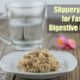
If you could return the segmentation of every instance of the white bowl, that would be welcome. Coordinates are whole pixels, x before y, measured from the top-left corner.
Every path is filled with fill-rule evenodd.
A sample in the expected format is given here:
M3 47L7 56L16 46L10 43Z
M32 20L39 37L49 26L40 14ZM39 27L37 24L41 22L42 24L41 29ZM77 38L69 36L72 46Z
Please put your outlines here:
M2 58L0 61L0 66L2 70L6 72L15 74L22 77L30 79L48 79L57 77L63 75L65 73L71 72L72 71L76 68L77 64L77 60L76 59L71 53L62 51L56 51L50 50L49 52L58 59L60 64L60 68L56 71L44 73L35 73L25 72L19 71L17 67L16 66L19 60L24 54L26 52L14 52L10 53Z

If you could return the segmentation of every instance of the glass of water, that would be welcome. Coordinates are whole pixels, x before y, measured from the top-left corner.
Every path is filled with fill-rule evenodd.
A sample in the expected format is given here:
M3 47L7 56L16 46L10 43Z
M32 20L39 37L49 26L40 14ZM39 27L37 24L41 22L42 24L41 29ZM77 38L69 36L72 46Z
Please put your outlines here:
M43 46L43 34L45 23L45 11L46 5L42 2L30 0L28 1L17 2L9 3L7 4L6 7L7 12L8 16L8 26L10 37L9 35L9 40L12 45L19 49L24 50L28 50L36 48L42 48Z

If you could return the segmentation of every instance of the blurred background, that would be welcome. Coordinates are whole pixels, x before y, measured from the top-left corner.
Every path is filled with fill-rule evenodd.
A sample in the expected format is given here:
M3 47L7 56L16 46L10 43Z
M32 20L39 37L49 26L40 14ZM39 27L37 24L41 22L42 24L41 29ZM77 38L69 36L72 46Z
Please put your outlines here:
M66 0L40 0L38 1L43 1L47 3L48 4L62 4L66 5L71 4L69 5L74 4L76 4L74 5L80 4L80 0L68 0L70 1ZM22 0L0 0L0 12L5 12L5 10L4 6L7 2L16 1L24 1ZM25 0L25 1L26 1L27 0Z
M5 34L8 34L8 32L7 28L8 30L7 25L7 20L5 8L5 4L9 2L16 1L24 1L22 0L0 0L0 35ZM58 35L55 33L48 33L47 31L47 27L45 26L44 34L45 32L44 36L45 34L44 41L44 46L51 49L55 48L54 42L55 44L54 37ZM74 4L76 5L80 4L80 0L68 0L70 1L66 0L41 0L42 1L46 2L47 5L52 5L50 4L55 5L55 4L62 5L62 4L65 5L74 5ZM80 33L79 32L75 33L60 33L63 34L68 37L75 40L77 45L77 49L78 48L80 47ZM48 18L48 21L54 21L52 19ZM58 18L55 18L55 21L58 21ZM27 0L25 0L25 1L26 1ZM79 23L78 22L78 24L79 24ZM1 34L1 33L2 33L3 34ZM47 47L47 45L48 45L48 46ZM40 0L39 0L39 1L40 1Z

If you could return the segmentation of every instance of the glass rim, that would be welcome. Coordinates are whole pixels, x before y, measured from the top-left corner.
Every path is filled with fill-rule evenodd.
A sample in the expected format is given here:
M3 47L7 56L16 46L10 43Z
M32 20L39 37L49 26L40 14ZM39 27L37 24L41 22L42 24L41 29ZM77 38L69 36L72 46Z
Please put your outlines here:
M46 6L46 3L43 1L31 0L28 0L24 1L15 1L6 3L5 6L7 8L11 7L12 8L33 8ZM31 6L30 4L31 2ZM27 5L26 6L26 4L27 4Z

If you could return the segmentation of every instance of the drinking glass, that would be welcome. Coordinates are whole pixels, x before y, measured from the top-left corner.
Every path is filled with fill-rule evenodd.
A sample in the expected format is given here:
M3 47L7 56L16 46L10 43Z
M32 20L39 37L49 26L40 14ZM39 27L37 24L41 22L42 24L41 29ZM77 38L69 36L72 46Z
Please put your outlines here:
M8 40L11 45L12 45L18 49L24 50L28 50L36 48L42 48L43 46L43 35L45 23L45 11L46 7L45 3L38 1L32 1L34 0L30 1L30 0L28 1L22 1L9 3L6 5L6 9L8 17L8 27L9 33L10 37L9 35L9 40Z

